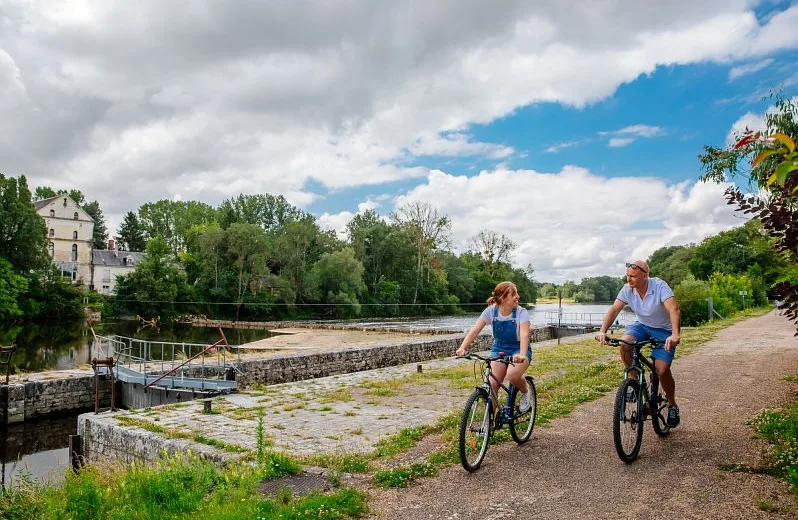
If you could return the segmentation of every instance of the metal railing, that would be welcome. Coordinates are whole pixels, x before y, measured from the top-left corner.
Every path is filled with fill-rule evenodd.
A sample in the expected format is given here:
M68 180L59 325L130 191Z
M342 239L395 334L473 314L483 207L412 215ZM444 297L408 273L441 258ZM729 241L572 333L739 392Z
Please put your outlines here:
M126 370L143 376L148 388L167 377L171 377L173 382L178 383L180 379L198 378L210 380L219 379L228 371L236 369L228 353L233 347L229 345L223 331L219 328L221 339L212 345L183 342L154 341L115 335L109 337L94 335L94 345L97 357L113 357L115 361L116 379L124 379L124 375L119 372ZM237 349L236 362L240 362L241 350Z

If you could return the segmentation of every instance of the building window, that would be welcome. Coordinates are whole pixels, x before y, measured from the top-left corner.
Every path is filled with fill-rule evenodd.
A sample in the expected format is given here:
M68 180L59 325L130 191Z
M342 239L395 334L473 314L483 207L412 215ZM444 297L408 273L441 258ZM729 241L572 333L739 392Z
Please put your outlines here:
M52 208L50 211L50 218L55 217L55 212Z
M54 236L54 229L51 228L49 231L49 236L52 237Z
M74 220L78 220L79 217L78 212L74 212L73 217Z
M78 239L78 233L77 231L73 231L73 239L76 240Z
M77 279L77 271L72 271L71 276L72 281L75 282Z
M104 270L103 273L103 277L102 281L105 282L110 282L110 270Z
M103 285L102 288L102 294L110 294L110 286L108 285Z
M78 248L77 244L73 244L72 246L71 255L71 261L76 262L77 262L78 256Z
M133 258L129 256L124 258L124 265L127 266L133 266L134 264Z
M65 197L63 200L63 206L66 207L67 205L67 200Z
M51 258L54 256L54 243L50 242L48 246L48 252Z

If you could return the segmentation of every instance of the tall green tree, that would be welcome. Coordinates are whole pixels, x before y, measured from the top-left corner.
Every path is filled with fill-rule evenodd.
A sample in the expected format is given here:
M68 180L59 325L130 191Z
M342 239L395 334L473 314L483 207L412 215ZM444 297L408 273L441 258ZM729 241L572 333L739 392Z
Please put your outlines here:
M38 201L54 197L58 195L66 195L69 197L81 207L85 204L85 197L81 190L76 189L66 190L62 189L56 190L48 186L40 186L35 189L33 198Z
M647 261L650 271L650 275L663 279L671 288L675 287L690 274L690 270L689 265L693 257L695 246L691 245L685 246L669 246L661 248L654 252Z
M24 314L18 304L18 299L28 288L28 280L24 277L14 272L13 267L9 261L4 258L0 257L0 320L11 320L21 318Z
M414 269L416 277L412 301L415 305L418 301L418 296L425 281L430 281L431 259L435 251L447 249L449 244L449 231L451 227L451 222L447 216L440 213L435 207L428 203L416 201L398 207L391 217L407 234L415 248L416 258Z
M262 194L250 195L239 194L236 198L227 199L220 205L217 211L220 225L225 229L234 223L257 224L267 231L286 224L290 220L297 220L303 217L302 211L292 205L281 195Z
M179 267L171 250L164 240L158 236L148 242L144 258L136 267L135 271L117 278L117 295L119 301L133 300L130 306L146 317L160 316L165 317L173 315L177 312L178 307L176 303L189 294L185 273Z
M480 230L470 241L473 252L482 257L489 275L495 276L495 267L502 262L509 263L513 252L517 246L510 238L490 230Z
M94 219L93 238L93 248L102 250L107 249L108 239L108 234L104 216L98 201L96 200L83 205L83 209Z
M321 302L329 304L327 311L328 315L342 318L347 317L354 317L360 315L360 296L366 289L363 279L364 267L355 257L354 252L351 248L344 248L337 251L322 254L318 261L314 264L311 271Z
M23 274L33 270L43 269L52 262L47 252L46 227L44 221L34 207L26 179L24 175L17 178L0 175L0 256L9 261L15 272Z
M146 247L146 236L143 228L138 218L134 212L130 211L125 214L117 232L122 243L121 248L130 251L143 251Z
M141 206L138 211L139 221L147 237L161 236L175 254L185 250L189 232L192 227L205 223L216 221L216 210L207 204L194 201L172 201L164 199L153 203L148 203Z

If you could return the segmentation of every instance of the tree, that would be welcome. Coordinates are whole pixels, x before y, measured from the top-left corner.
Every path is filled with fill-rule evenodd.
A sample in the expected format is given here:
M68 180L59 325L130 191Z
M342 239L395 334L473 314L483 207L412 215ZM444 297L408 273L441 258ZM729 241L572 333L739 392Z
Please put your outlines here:
M705 172L701 179L724 183L742 172L756 189L754 194L745 195L733 184L725 191L728 204L736 205L738 210L759 217L766 233L775 240L775 246L790 267L772 289L773 296L785 302L789 319L798 322L798 278L795 267L798 263L798 155L795 144L798 137L798 106L795 101L778 92L770 96L775 99L773 110L766 111L765 120L766 132L745 131L733 145L723 149L707 146L699 157Z
M761 223L756 218L746 222L743 226L719 233L704 240L701 244L694 248L692 258L689 263L690 270L696 278L707 280L713 273L718 272L737 275L746 273L751 265L757 264L763 269L765 278L769 283L775 281L779 271L786 265L771 245L768 238L763 232Z
M108 238L108 234L103 213L100 207L99 202L95 200L83 206L84 211L90 215L94 220L93 237L93 248L102 250L107 249Z
M485 263L487 271L493 276L496 264L504 262L509 263L511 254L517 247L515 243L503 234L499 235L495 232L488 230L482 230L471 239L471 245L475 253L481 256Z
M85 198L81 190L76 189L66 190L62 189L56 190L48 186L41 186L36 188L34 195L34 200L42 200L54 197L58 195L66 195L76 202L78 206L82 207L85 202Z
M4 321L22 317L24 313L18 306L18 299L28 288L28 280L24 277L15 273L12 264L4 258L0 257L0 319Z
M651 255L647 261L650 275L663 279L671 287L675 287L690 274L689 264L693 257L695 246L691 245L685 246L672 246L660 248Z
M145 233L138 218L134 212L130 211L125 214L121 224L117 231L121 241L120 248L129 251L143 251L146 247L146 238Z
M290 220L297 220L303 218L303 212L289 203L282 195L276 196L269 194L245 195L241 194L234 198L225 200L218 208L218 216L221 226L225 229L234 223L257 224L267 231L285 224Z
M132 306L136 308L146 316L172 316L176 311L175 303L179 298L188 294L185 273L179 268L169 247L161 237L156 237L148 242L144 258L136 267L134 272L117 278L117 295L119 300L135 300Z
M440 214L437 209L428 203L419 201L409 203L398 208L390 217L407 232L415 248L416 254L416 263L415 267L416 279L412 302L413 304L417 303L418 297L424 278L424 269L428 264L432 252L438 249L445 249L448 245L448 234L451 224L447 216Z
M364 266L354 257L354 251L350 248L344 248L338 251L322 254L320 258L313 266L311 271L321 301L331 305L327 315L339 317L353 317L360 314L359 296L366 290L363 280Z
M44 221L38 213L33 205L25 176L21 176L17 179L0 174L0 256L9 261L15 272L23 274L35 270L42 269L52 263L47 251L46 227Z

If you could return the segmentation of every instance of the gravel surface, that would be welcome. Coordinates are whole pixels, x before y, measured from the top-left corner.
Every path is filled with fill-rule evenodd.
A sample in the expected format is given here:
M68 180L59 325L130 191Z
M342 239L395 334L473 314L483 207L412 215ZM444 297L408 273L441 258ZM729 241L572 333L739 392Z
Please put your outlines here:
M675 360L673 367L683 424L663 440L657 437L647 422L639 459L628 466L619 460L614 450L610 422L614 393L577 408L570 416L553 421L548 427L537 428L530 442L520 447L511 442L490 448L480 470L470 475L458 465L443 469L438 477L424 479L405 489L368 488L373 519L478 519L483 520L502 519L617 518L716 519L795 518L798 501L788 493L786 485L768 476L720 470L722 464L742 463L757 466L764 444L752 437L752 430L745 423L763 408L783 403L798 397L798 385L784 378L798 374L798 340L792 336L796 328L784 318L771 313L733 325L690 355ZM759 509L760 500L785 508L792 508L792 512L765 512Z

